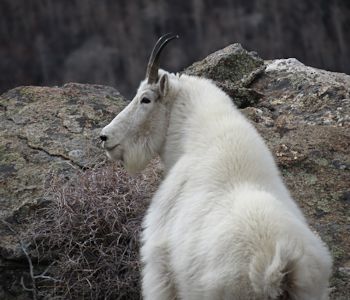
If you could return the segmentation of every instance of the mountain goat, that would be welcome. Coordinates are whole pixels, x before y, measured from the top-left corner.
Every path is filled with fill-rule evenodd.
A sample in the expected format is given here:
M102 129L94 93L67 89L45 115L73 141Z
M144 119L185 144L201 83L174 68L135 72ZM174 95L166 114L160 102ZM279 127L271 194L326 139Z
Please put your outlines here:
M168 34L159 39L152 52L147 70L146 80L142 81L134 98L123 111L114 118L110 124L103 128L100 136L107 154L113 160L121 160L128 171L132 173L142 170L153 157L159 155L164 165L165 177L152 200L143 224L141 256L143 264L142 279L143 296L145 300L172 299L243 299L278 299L323 300L328 299L328 282L332 265L332 261L328 250L319 237L311 231L301 211L290 195L280 176L272 155L256 130L234 105L229 97L210 80L188 75L175 75L159 69L160 54L167 43L178 36Z

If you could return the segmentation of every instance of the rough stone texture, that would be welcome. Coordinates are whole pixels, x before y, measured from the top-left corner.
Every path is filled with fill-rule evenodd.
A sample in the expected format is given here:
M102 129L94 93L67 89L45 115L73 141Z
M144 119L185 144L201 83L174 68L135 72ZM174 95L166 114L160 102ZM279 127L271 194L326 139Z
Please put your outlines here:
M26 226L26 218L42 203L47 200L48 196L45 191L50 182L50 174L62 174L68 179L78 172L102 162L105 158L103 151L99 147L98 139L100 128L109 122L125 105L125 101L118 91L110 87L94 85L67 84L62 87L20 87L12 90L0 96L0 188L0 299L11 299L11 295L17 299L21 293L19 286L19 274L24 270L28 271L28 264L20 247L19 240L20 235ZM7 224L14 230L20 233L13 234ZM22 296L26 299L27 295Z
M266 72L250 86L258 92L264 95L263 100L254 108L244 109L265 138L276 157L283 176L293 195L300 205L312 226L329 246L334 259L334 271L331 283L333 289L331 299L349 299L350 291L350 207L350 76L342 74L328 72L305 66L295 59L284 59L267 62Z
M100 127L107 122L125 105L121 96L115 89L96 85L67 84L61 88L33 87L20 87L3 94L0 99L1 111L0 153L1 157L0 177L4 188L1 191L1 208L0 216L4 217L16 207L22 207L28 199L34 200L42 195L43 187L43 180L50 171L60 170L69 173L73 170L87 167L92 163L91 159L102 153L97 144Z
M189 67L185 73L211 78L228 93L261 133L275 156L283 176L293 195L306 215L311 225L329 246L334 258L334 271L331 283L332 289L331 300L349 299L350 291L350 210L350 144L350 76L307 67L294 59L263 61L256 54L247 52L239 44L234 44ZM118 93L111 88L96 86L71 84L60 88L36 88L32 87L18 88L1 96L1 163L0 167L1 185L1 218L18 227L30 209L36 207L27 204L45 200L45 178L52 168L69 176L93 163L88 157L99 157L100 152L95 138L99 131L125 104ZM0 270L12 268L22 270L27 266L13 234L0 223ZM4 282L5 276L0 271L0 282ZM11 280L7 280L7 285L11 285ZM6 286L7 291L12 287Z
M235 99L235 102L238 107L242 108L253 105L258 102L262 95L249 87L249 86L265 69L264 61L254 52L249 52L242 48L241 44L232 44L221 50L215 52L204 59L204 60L194 63L183 72L189 75L194 75L204 77L212 80L228 94Z

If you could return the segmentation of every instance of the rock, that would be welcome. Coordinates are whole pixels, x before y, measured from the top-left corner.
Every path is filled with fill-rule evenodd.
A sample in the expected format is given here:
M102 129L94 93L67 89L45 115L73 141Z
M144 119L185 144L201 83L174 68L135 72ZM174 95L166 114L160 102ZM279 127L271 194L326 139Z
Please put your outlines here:
M221 50L215 52L207 57L203 60L195 63L186 69L183 73L190 75L194 75L204 77L212 80L229 95L234 98L237 106L241 108L246 107L258 102L258 101L263 95L247 87L265 70L264 61L254 52L249 52L242 48L241 44L232 44Z
M1 139L0 144L1 154L0 177L5 187L1 192L1 217L6 217L13 212L13 209L21 207L27 202L41 197L44 188L43 181L49 173L55 171L64 172L68 177L78 169L88 168L98 161L103 155L98 145L99 131L102 125L108 123L113 116L123 107L125 102L120 94L112 88L94 85L67 84L61 88L33 87L20 87L3 94L0 99L2 108L1 119Z
M248 75L263 65L264 65L264 61L253 52L249 52L242 48L241 44L232 44L221 50L215 52L207 57L203 60L195 63L187 68L184 72L189 75L194 75L208 78L221 83L227 81L231 83L237 83L241 82L242 78Z
M259 81L256 85L258 91L265 93L267 101L277 109L282 108L286 111L288 110L293 117L289 119L289 123L295 122L299 124L318 125L334 125L340 127L344 126L349 128L350 122L350 76L343 74L333 73L305 66L295 59L280 59L268 63L265 72L266 76Z
M1 182L0 205L0 299L11 299L10 294L19 296L23 290L19 285L19 279L22 272L29 269L19 242L19 238L27 225L26 220L31 213L47 200L48 196L45 192L50 182L50 175L55 174L70 178L82 170L89 168L105 160L105 155L99 147L98 137L101 127L108 123L125 105L125 101L118 91L110 87L95 85L67 84L62 87L18 87L0 96L1 109L0 116L0 178Z
M252 84L251 88L264 95L263 100L256 105L263 112L263 116L272 117L275 123L272 127L263 120L254 123L268 142L275 155L285 180L293 195L307 216L311 225L329 246L334 259L334 274L331 282L332 288L331 299L346 299L350 293L350 278L349 273L340 270L347 270L346 266L350 259L350 213L349 204L346 200L350 191L350 167L350 75L334 73L305 66L295 59L281 59L268 62L264 74Z
M301 207L312 227L328 245L334 258L334 274L331 281L332 290L331 299L346 299L350 293L350 278L348 268L350 257L350 211L349 207L350 179L350 75L334 73L309 67L292 58L267 61L261 66L260 59L235 44L215 53L190 67L187 72L191 74L208 77L219 82L219 86L225 85L228 93L252 122L265 139L275 157L285 181L294 197ZM242 81L244 88L260 96L251 101L244 101L242 106L241 94L237 91L237 86L242 86ZM224 63L231 59L240 59L244 62L249 61L247 69L234 68L242 62Z
M328 245L334 258L334 271L331 283L331 299L346 299L350 293L349 261L350 245L349 233L350 229L350 188L350 144L350 76L311 68L294 59L264 61L255 54L245 50L237 43L211 55L202 61L194 64L183 72L189 74L203 76L213 80L228 93L265 139L276 159L282 175L292 194L304 212L311 226ZM125 105L125 101L115 89L100 86L69 84L58 88L20 87L1 96L1 128L0 154L1 202L0 220L8 223L0 223L0 277L0 299L6 293L7 299L20 299L21 289L19 279L28 266L17 237L5 224L9 223L14 230L21 231L25 225L26 216L48 199L44 189L49 182L51 172L57 172L69 178L104 159L104 155L98 147L96 138L101 127L108 123ZM9 291L17 297L9 298Z

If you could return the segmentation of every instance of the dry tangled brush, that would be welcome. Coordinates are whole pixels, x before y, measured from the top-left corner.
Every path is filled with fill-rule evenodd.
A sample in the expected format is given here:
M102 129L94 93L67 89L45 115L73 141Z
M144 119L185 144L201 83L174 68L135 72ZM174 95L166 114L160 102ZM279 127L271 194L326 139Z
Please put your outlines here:
M140 264L138 255L139 245L139 237L141 221L150 198L158 184L160 169L156 162L141 174L131 178L121 167L111 165L83 172L73 180L66 183L56 177L52 182L48 194L52 199L46 207L42 209L32 233L35 242L38 259L54 261L49 270L51 280L43 280L37 285L41 291L50 291L50 296L59 299L140 299Z

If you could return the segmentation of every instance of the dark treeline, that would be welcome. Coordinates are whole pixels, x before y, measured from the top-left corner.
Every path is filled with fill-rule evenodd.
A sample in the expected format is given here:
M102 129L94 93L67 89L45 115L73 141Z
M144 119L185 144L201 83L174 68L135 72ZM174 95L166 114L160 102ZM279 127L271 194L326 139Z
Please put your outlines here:
M202 58L211 52L234 42L240 42L248 49L257 51L263 58L295 57L309 65L335 71L350 73L350 0L306 0L302 1L260 0L198 0L176 1L144 0L83 0L1 0L0 5L0 92L19 85L56 85L71 81L107 84L115 86L126 95L130 96L143 76L151 48L158 36L166 32L175 32L180 34L181 40L174 42L167 50L167 54L163 65L177 72L194 61Z

